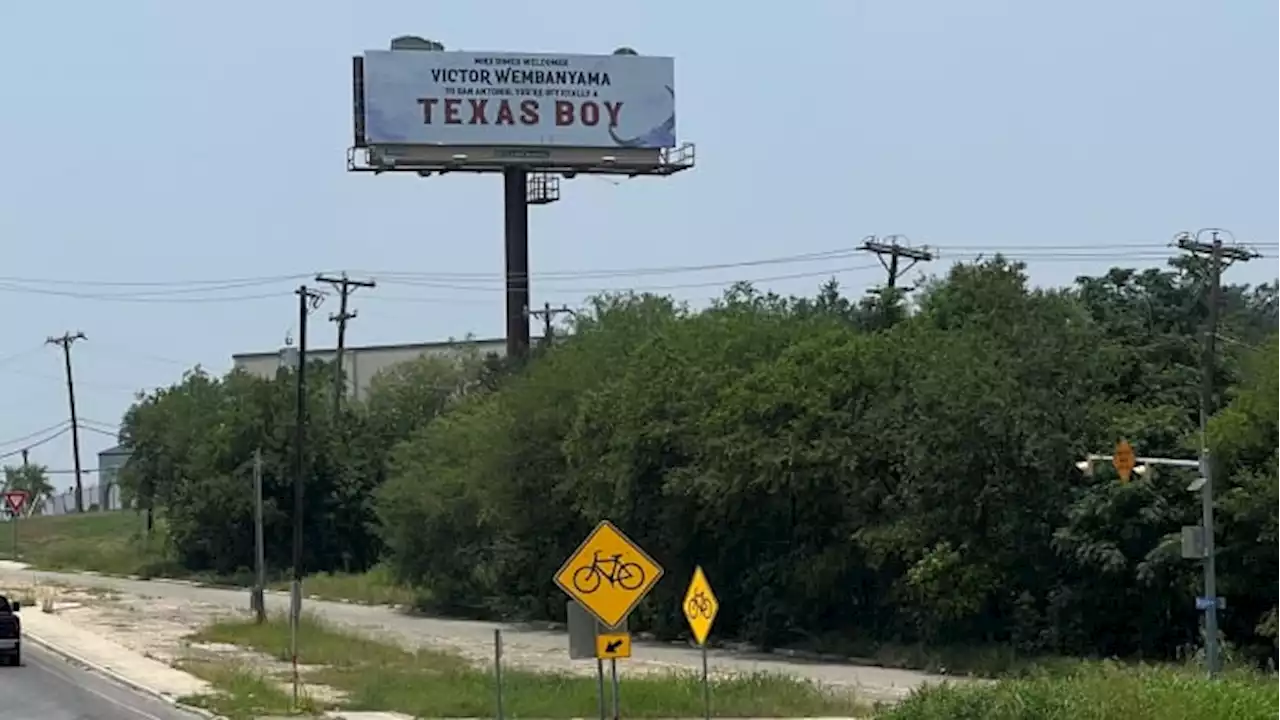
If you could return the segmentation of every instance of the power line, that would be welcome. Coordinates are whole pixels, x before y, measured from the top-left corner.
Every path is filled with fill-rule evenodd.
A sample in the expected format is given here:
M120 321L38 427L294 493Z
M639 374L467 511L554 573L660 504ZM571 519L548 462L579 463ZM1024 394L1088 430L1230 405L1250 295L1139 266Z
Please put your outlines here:
M253 277L167 281L80 280L0 276L0 292L27 293L86 300L143 304L193 303L197 304L243 302L282 298L291 291L282 288L270 292L228 293L233 290L270 285L309 276L300 273ZM1102 245L1094 244L1029 245L1025 244L994 245L960 244L929 249L935 258L977 259L997 253L1011 260L1041 263L1101 261L1167 261L1168 245L1149 243L1118 243ZM730 262L627 268L587 269L542 272L536 274L539 282L553 285L572 280L615 279L708 272L786 264L827 263L852 257L860 250L847 248ZM359 271L393 285L469 291L487 291L504 286L511 279L502 273L448 272ZM622 290L664 290L728 285L733 281L719 281L604 288L552 287L559 292L608 292ZM740 280L754 282L817 276L859 268L843 268ZM1259 257L1278 257L1275 245L1254 244ZM89 287L130 289L124 292L106 292L83 289ZM418 302L436 302L426 298L413 298ZM437 302L456 302L456 299L441 299Z
M82 423L79 427L82 429L102 435L114 438L118 438L118 432L110 431Z
M102 348L112 352L149 360L159 363L177 365L185 367L190 367L194 364L186 361L142 351L126 346L121 346L113 344L105 344L99 340L95 340L94 348Z
M0 290L19 292L39 292L63 296L143 302L154 299L174 300L172 296L267 285L294 281L313 275L300 273L284 275L172 281L143 281L93 280L0 276ZM853 255L847 248L760 259L696 265L557 271L537 274L539 278L577 278L581 279L694 272L766 265L829 260ZM391 277L450 280L501 279L507 277L503 274L468 272L408 273L400 271L381 272L362 270L360 274ZM159 290L140 290L124 293L103 293L33 287L42 285L59 285L134 288L166 288ZM188 301L216 301L230 298L195 298ZM275 296L271 295L249 297L254 298Z
M626 277L694 272L783 264L823 261L851 257L855 252L846 248L754 260L695 265L667 266L589 270L545 271L535 274L540 281L555 279L597 279L622 276ZM447 272L421 273L392 271L371 273L383 278L459 280L500 280L506 276L501 274L478 272Z
M46 345L42 344L29 347L27 349L11 353L0 357L0 365L1 365L33 355L43 350Z
M554 291L564 293L582 293L586 294L633 291L647 291L681 289L708 287L721 287L741 282L752 283L829 276L834 274L875 268L874 263L855 266L846 266L821 270L763 277L657 285L646 285L605 288L597 287L553 287ZM428 281L400 281L383 279L383 283L415 287L424 287L436 289L450 289L490 293L502 290L497 284L483 285L464 285L439 283ZM379 295L378 298L394 298L395 296Z
M53 425L34 431L26 435L0 442L0 446L5 446L16 445L35 437L40 436L58 429L66 430L68 425L68 420L63 420Z
M156 281L136 281L0 276L0 285L16 291L35 291L48 289L28 286L58 286L120 288L154 288L116 294L59 290L93 298L154 298L292 282L317 274L308 272L259 276ZM858 253L856 249L838 248L774 257L717 263L625 268L583 269L541 272L536 274L541 281L556 278L580 279L670 274L782 264L824 261L850 257ZM991 253L1016 253L1020 256L1061 255L1063 250L1087 258L1121 258L1153 255L1166 257L1169 244L1161 242L1099 243L1041 245L1021 243L1009 244L947 244L933 248L935 253L957 251L976 254ZM469 280L504 279L506 274L487 272L438 272L418 273L399 270L354 270L350 272L379 277L406 279ZM1259 251L1280 249L1280 243L1254 243L1243 246ZM340 271L324 271L319 274L334 274Z
M78 292L0 283L0 292L26 293L100 301L139 303L203 303L236 302L280 298L288 294L283 291L265 293L203 297L169 297L152 294L119 294Z
M149 287L166 288L200 286L234 286L241 287L293 281L308 277L313 273L295 273L282 275L225 278L217 279L196 279L165 281L136 281L48 278L35 278L12 276L0 276L0 283L37 284L112 287Z
M27 444L23 447L19 449L0 453L0 460L21 455L37 447L39 447L53 441L71 431L72 427L69 425L60 430L39 440Z
M282 298L287 294L284 290L268 293L198 297L131 293L125 294L91 293L7 284L0 283L0 292L28 293L87 300L147 304L240 302ZM430 276L401 274L384 280L390 284L437 289L492 292L504 281L495 276L470 279L460 277L449 281L433 280ZM629 289L654 290L718 286L730 284L737 280L648 286L643 288L553 288L561 292L606 292ZM857 268L839 268L830 270L759 278L742 278L748 282L763 282L776 280L818 276ZM701 266L684 269L670 269L664 272L700 272L720 266ZM621 273L596 273L603 277L622 277ZM572 276L549 278L551 282L564 281ZM590 279L594 273L583 273L583 278ZM656 274L645 271L633 275ZM208 291L204 287L192 291ZM452 298L440 302L453 302ZM828 260L840 257L832 255Z
M95 380L80 380L77 385L101 391L127 392L131 394L135 394L144 388L117 383ZM35 378L48 381L63 382L63 379L52 375L26 369L6 368L0 374L12 374Z

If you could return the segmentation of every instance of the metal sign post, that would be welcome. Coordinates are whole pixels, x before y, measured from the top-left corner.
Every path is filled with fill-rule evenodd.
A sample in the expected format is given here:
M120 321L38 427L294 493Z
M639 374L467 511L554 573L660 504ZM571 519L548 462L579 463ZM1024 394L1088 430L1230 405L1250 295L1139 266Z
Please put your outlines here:
M708 656L707 649L705 644L700 647L701 653L701 658L704 704L704 718L710 720L711 714L710 686L709 681Z
M610 631L597 634L595 641L595 655L601 662L605 659L609 659L612 691L612 715L614 720L618 720L620 713L620 695L617 663L618 659L631 657L631 635L627 632Z
M290 627L290 650L292 669L292 707L297 710L298 706L300 680L298 662L298 637L300 628L301 598L301 583L296 579L291 582L291 597L289 623Z
M620 626L611 628L605 626L577 601L569 600L566 604L569 657L574 660L591 659L596 662L596 673L599 720L609 720L609 697L606 683L605 660L631 657L631 638L625 619Z
M612 714L613 720L619 720L620 716L620 708L619 683L617 669L617 660L613 658L610 659L612 683Z
M606 720L607 716L604 671L604 663L602 659L597 658L596 662L597 666L597 675L599 715L600 720Z
M503 720L504 714L502 663L503 645L501 629L494 629L494 664L496 695L496 716L498 720Z

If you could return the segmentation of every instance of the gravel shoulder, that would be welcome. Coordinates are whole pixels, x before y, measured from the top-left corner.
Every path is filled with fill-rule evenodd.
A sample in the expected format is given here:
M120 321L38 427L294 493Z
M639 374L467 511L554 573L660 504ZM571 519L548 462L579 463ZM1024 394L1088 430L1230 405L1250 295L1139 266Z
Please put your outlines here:
M90 574L37 571L0 560L0 586L11 588L39 586L59 588L59 615L87 629L96 631L146 656L170 663L193 656L185 636L216 619L248 613L248 591L203 587L180 581L148 581ZM502 629L505 661L532 670L593 674L594 663L569 660L564 632L542 631L495 623L407 615L393 608L308 599L303 610L337 625L367 633L408 647L455 651L481 664L492 660L494 628ZM714 674L769 672L801 677L827 685L855 688L867 699L893 701L922 684L956 679L921 672L838 663L783 659L776 656L715 650L709 654L709 667ZM642 672L700 668L701 656L696 648L662 643L636 643L628 672ZM288 594L268 593L266 600L269 612L288 612Z

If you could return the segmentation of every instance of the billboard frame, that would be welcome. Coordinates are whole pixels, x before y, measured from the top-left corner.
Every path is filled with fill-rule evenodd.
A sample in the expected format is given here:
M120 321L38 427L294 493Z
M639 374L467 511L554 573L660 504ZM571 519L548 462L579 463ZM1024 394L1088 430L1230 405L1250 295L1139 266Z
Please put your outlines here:
M557 146L449 145L376 145L368 143L365 134L364 64L362 55L352 59L353 141L347 152L347 171L379 174L387 172L411 172L424 177L454 172L471 173L501 173L512 167L519 167L535 173L558 173L569 179L579 174L637 177L642 176L667 176L695 167L696 146L687 141L674 148L612 148Z
M696 156L694 143L686 143L671 149L629 149L511 147L507 146L370 146L349 148L347 154L347 171L378 174L389 172L410 172L426 177L456 172L465 173L501 173L513 167L519 167L530 173L559 174L568 180L579 174L635 177L644 176L668 176L694 167Z

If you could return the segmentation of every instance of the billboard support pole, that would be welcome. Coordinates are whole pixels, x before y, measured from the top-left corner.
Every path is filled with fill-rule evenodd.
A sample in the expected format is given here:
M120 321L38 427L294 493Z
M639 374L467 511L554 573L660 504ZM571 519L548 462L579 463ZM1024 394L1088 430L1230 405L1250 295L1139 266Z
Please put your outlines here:
M506 350L509 358L522 360L527 357L530 343L528 219L528 185L527 168L519 165L503 168L504 190L504 215L506 318Z

